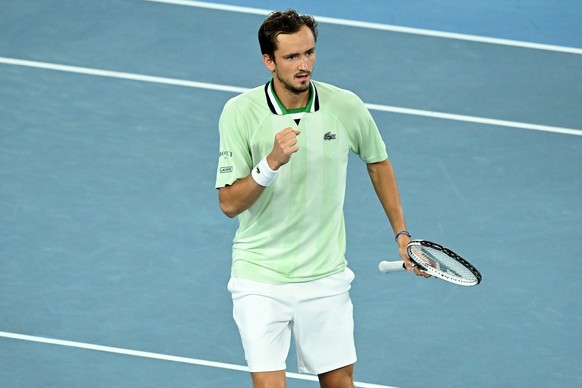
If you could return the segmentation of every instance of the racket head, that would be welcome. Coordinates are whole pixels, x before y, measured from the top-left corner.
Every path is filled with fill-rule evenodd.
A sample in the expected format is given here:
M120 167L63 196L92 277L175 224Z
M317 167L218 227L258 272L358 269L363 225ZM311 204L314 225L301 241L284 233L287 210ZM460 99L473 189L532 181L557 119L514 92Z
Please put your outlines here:
M408 254L412 262L426 272L431 275L455 284L463 286L473 286L478 285L481 281L482 277L480 273L473 265L456 253L445 247L439 244L425 240L411 240L407 247Z

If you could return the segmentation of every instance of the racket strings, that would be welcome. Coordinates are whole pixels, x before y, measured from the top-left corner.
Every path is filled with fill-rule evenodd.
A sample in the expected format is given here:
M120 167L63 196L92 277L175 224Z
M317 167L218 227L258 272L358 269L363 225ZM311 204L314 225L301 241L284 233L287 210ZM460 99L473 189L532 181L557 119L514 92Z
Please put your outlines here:
M412 255L412 259L416 262L428 272L438 273L442 276L451 279L464 283L472 283L481 281L476 275L473 269L467 266L465 261L453 252L445 248L442 250L427 246L415 246L409 251Z

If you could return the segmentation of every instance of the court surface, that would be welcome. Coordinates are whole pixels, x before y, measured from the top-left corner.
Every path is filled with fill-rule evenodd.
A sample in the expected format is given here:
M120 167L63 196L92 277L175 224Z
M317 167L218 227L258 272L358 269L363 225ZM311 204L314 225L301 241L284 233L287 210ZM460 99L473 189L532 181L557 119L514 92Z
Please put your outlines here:
M330 2L232 1L212 3L129 0L80 1L0 0L0 387L251 387L226 287L229 274L231 240L238 223L220 213L214 184L218 146L217 121L225 101L244 90L267 82L269 75L262 64L255 34L268 9L293 7L321 17L315 78L355 91L368 106L381 130L397 173L407 221L414 237L435 240L463 254L481 270L484 282L476 288L465 288L402 273L383 276L377 269L378 260L396 258L396 247L363 165L355 156L351 160L345 209L348 235L348 261L357 276L352 288L359 360L355 368L358 387L573 387L582 385L582 311L580 273L582 209L582 5L576 1L493 2L461 1ZM289 387L318 387L312 376L298 375L293 349L288 361Z

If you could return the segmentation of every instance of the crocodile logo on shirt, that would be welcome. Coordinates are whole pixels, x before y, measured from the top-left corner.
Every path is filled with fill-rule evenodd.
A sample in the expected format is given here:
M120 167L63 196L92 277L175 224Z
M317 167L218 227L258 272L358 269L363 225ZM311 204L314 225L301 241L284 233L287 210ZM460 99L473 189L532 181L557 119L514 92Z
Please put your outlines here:
M326 141L335 140L336 138L336 134L330 133L332 132L328 132L324 134L323 139Z

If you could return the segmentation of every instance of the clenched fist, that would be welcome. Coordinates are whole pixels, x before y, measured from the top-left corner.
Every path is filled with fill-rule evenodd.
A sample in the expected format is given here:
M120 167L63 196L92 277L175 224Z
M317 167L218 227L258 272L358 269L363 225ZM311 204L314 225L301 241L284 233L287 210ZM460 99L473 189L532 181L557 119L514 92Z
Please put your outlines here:
M288 163L293 153L297 152L299 148L297 144L297 137L301 131L288 127L277 133L276 132L273 148L271 152L267 157L267 162L270 168L276 171L284 164Z

